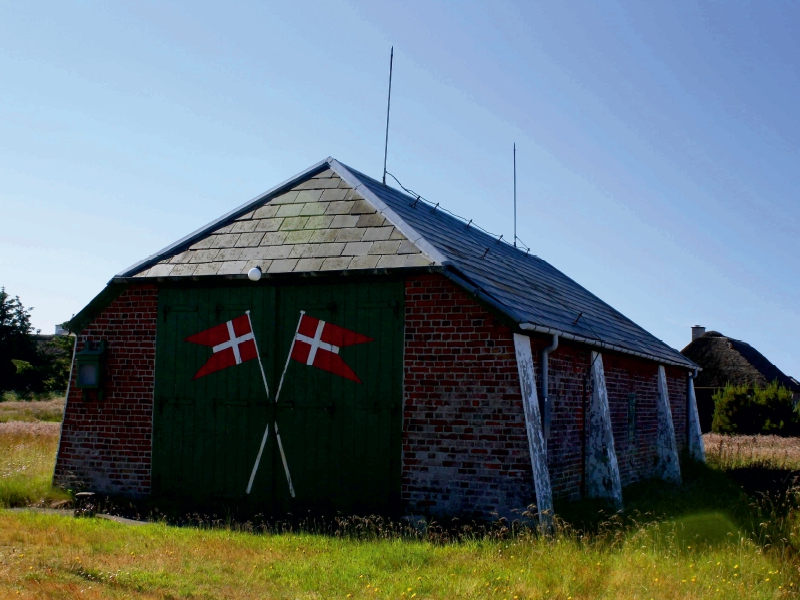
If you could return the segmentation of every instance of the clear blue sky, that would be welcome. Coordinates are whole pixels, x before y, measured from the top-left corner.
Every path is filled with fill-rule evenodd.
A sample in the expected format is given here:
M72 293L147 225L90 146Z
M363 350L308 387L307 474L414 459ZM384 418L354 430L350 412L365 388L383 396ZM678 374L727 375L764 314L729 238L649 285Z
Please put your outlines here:
M2 3L0 17L0 284L34 308L34 324L46 332L82 308L117 272L328 155L379 178L381 174L389 46L396 46L389 168L406 186L507 238L512 232L511 144L518 143L519 235L538 254L669 344L680 349L690 340L690 326L697 323L751 343L787 373L800 377L800 35L800 4L793 2L488 2L332 1L256 3Z

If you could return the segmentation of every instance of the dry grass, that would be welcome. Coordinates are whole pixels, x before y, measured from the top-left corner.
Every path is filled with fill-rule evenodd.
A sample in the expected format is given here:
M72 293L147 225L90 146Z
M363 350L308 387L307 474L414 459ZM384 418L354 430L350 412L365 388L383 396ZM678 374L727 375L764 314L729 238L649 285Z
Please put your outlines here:
M64 404L64 397L47 400L35 401L8 401L0 402L0 423L15 421L32 422L40 421L53 422L60 422L62 419Z
M786 470L800 470L800 438L792 437L707 434L703 436L708 463L724 470L755 467L767 469Z
M0 507L47 505L65 500L68 496L59 490L52 489L51 482L59 431L59 424L47 422L8 422L0 424Z

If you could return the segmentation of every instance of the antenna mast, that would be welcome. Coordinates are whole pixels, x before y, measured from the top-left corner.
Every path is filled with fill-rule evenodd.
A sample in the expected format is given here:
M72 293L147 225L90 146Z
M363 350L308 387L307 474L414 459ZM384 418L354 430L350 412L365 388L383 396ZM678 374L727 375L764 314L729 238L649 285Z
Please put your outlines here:
M385 135L384 164L382 183L386 185L387 162L388 144L389 122L390 111L392 78L393 58L393 47L392 45L390 56L390 65L389 82L387 106L386 130Z
M513 193L514 215L514 238L513 245L516 249L517 243L517 210L516 191L517 187L516 176L516 147L514 142L513 149Z

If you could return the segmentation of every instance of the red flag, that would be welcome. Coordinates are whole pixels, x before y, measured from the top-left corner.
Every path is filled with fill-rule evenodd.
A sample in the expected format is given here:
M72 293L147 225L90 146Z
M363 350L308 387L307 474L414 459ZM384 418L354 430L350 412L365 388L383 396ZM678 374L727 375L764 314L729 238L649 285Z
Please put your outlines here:
M318 319L302 314L291 355L292 359L310 366L313 366L359 383L362 382L339 355L339 350L343 347L374 341L373 339L358 333Z
M239 317L198 333L186 338L185 341L214 348L213 354L195 375L193 380L231 366L240 364L257 358L257 351L249 317L246 313Z

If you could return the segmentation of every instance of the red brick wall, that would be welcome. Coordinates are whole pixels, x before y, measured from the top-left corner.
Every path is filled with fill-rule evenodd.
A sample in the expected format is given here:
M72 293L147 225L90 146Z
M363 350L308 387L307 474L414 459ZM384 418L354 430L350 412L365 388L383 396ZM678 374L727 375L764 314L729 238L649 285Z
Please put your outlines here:
M533 484L512 334L462 290L441 276L419 276L407 281L405 297L405 344L403 462L402 497L410 512L489 518L494 511L506 515L515 509L523 509L534 500Z
M157 313L157 289L153 286L138 286L127 289L106 308L78 337L78 351L82 350L86 340L106 340L107 352L105 398L99 401L93 391L87 400L82 399L82 391L74 387L74 375L67 404L54 480L61 486L122 495L140 496L150 493L152 421Z
M583 474L583 455L582 451L584 419L584 393L590 393L590 378L587 379L591 361L591 351L585 346L581 346L561 339L557 350L549 355L549 376L548 393L551 403L551 416L550 435L547 440L548 454L548 462L554 498L579 499L581 494ZM532 339L532 347L537 378L537 394L541 396L541 351L552 343L552 337Z
M406 295L403 467L403 499L410 511L483 517L496 513L506 515L535 501L512 333L467 294L440 275L428 275L407 280ZM581 497L583 473L583 400L591 393L590 368L591 348L563 340L550 357L549 395L552 402L551 433L547 443L551 483L555 497L576 500ZM603 354L615 444L623 486L651 476L655 456L657 379L657 364L622 355ZM669 394L679 449L685 445L686 371L667 367ZM538 390L541 394L541 350L551 342L550 336L531 336ZM637 393L637 432L632 442L628 438L628 393Z

